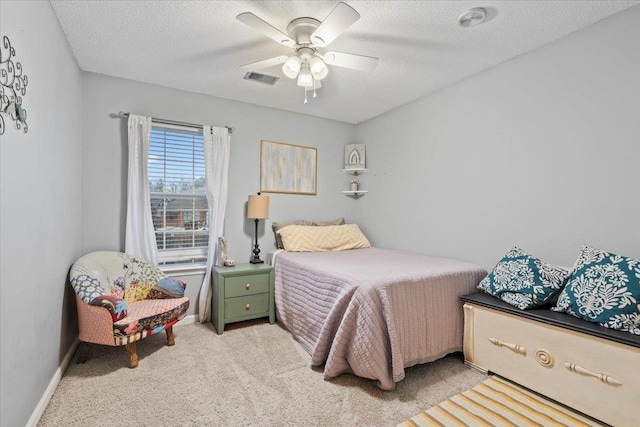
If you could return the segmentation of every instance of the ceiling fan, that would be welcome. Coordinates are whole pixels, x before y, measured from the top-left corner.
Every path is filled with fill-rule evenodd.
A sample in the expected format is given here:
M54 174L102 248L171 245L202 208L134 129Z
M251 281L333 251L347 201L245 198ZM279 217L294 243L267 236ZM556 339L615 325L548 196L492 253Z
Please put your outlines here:
M328 74L328 65L363 71L372 71L376 66L379 58L340 52L320 52L319 49L325 48L361 17L359 13L346 3L340 2L322 22L316 19L308 17L296 18L289 23L285 34L252 13L247 12L236 15L238 20L258 31L282 45L292 48L296 51L290 55L282 55L244 65L239 68L248 71L255 71L283 64L282 70L286 77L297 80L297 84L305 89L305 103L307 103L307 91L313 89L313 96L316 96L315 90L321 87L321 82Z

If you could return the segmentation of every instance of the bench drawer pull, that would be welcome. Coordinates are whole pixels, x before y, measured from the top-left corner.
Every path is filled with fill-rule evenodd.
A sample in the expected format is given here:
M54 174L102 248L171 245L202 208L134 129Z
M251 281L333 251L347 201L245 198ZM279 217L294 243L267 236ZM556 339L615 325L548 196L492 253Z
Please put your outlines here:
M522 346L516 344L508 343L504 342L499 339L495 338L488 338L489 341L493 344L499 347L505 347L518 354L526 355L526 348Z
M593 372L585 368L575 364L569 362L565 362L564 365L569 371L588 376L591 376L597 378L602 382L606 384L612 385L619 386L623 385L623 383L614 378L609 376L605 374Z

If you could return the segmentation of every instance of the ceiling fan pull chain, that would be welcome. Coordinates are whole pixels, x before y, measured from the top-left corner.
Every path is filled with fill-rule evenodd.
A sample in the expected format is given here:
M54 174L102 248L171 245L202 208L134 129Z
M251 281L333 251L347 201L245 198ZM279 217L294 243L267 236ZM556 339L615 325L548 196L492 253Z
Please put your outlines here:
M304 104L307 104L308 100L307 99L307 92L306 87L303 87L305 97L304 95Z
M316 98L316 80L314 77L313 82L314 86L313 91L313 98Z

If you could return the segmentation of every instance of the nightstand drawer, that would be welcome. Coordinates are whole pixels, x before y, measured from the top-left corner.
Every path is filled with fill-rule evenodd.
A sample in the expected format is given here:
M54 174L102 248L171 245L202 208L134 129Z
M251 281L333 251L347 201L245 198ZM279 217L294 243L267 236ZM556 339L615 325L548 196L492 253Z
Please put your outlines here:
M252 275L246 275L235 277L230 277L226 278L225 282L224 297L227 298L258 294L269 292L269 274L254 274Z
M269 312L269 293L238 297L225 299L224 304L224 320L248 316L256 314Z

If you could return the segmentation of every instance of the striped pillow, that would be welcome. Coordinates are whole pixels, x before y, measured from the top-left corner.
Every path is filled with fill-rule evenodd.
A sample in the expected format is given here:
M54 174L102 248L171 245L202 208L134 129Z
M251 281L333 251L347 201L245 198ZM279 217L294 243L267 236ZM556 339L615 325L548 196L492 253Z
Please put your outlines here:
M314 226L309 226L291 225L281 228L278 232L281 238L286 251L297 252L312 252L335 251L364 248L369 248L372 246L356 224L346 224L344 225L333 225L320 227Z

